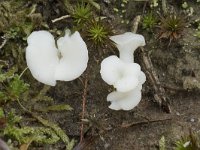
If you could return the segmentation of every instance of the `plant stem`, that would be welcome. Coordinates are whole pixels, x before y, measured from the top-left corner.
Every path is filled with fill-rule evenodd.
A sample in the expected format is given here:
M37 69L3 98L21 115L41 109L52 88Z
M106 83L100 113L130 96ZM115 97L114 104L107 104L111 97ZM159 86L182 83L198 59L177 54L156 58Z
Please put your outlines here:
M87 72L86 75L84 84L84 88L82 98L82 114L81 119L84 119L85 115L86 100L87 93L88 79ZM82 142L83 138L83 131L84 125L82 121L81 125L80 134L80 144Z
M5 37L1 37L3 38L3 41L1 45L0 46L0 50L4 47L7 42L7 39Z
M20 79L22 76L28 68L27 66L22 72L19 77Z
M54 18L56 19L51 20L53 24L54 23L60 21L67 18L72 17L69 15L65 15L58 18Z
M29 113L32 114L29 110L22 105L18 97L17 100L17 101L19 105L24 111Z
M131 50L127 51L129 50L120 50L119 53L120 59L125 62L129 63L133 63L134 62L134 58L133 51Z

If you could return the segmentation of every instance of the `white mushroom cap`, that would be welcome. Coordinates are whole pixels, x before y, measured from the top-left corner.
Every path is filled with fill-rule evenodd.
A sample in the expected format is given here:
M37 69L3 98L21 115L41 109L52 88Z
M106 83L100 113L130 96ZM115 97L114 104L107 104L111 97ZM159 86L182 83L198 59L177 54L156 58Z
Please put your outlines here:
M116 89L117 91L122 92L126 92L130 91L138 86L139 82L139 79L141 75L141 68L138 64L134 63L125 63L116 56L112 55L114 56L110 56L103 60L101 64L101 68L100 72L103 80L110 85L113 85ZM144 73L143 74L145 77Z
M124 92L119 92L115 91L111 93L107 96L107 101L110 101L111 103L112 104L108 107L111 109L116 110L129 110L133 109L136 105L137 106L141 99L141 91L139 89L135 89L133 90L128 92L122 93Z
M45 31L36 31L31 33L27 40L28 44L28 46L26 49L26 58L27 64L34 78L43 83L48 85L55 86L56 82L55 77L55 71L57 66L59 62L58 56L57 55L58 51L55 45L55 41L54 38L49 32Z
M87 66L88 60L88 52L87 47L85 43L78 32L76 31L74 34L70 35L70 31L68 30L67 29L65 36L58 39L57 43L58 47L59 50L62 56L60 60L60 62L56 70L55 76L56 80L70 81L75 79L79 77L85 70Z
M137 34L130 32L126 32L126 33L118 35L112 36L110 38L112 41L116 43L116 47L117 47L120 53L120 59L121 59L126 62L131 62L135 61L133 59L133 54L136 49L141 46L144 46L145 44L145 40L143 36L139 34Z
M142 84L146 81L146 77L144 73L142 72L141 72L139 80L139 82L138 86L134 89L128 92L121 92L115 91L110 93L107 97L107 101L110 101L111 103L112 104L108 107L111 109L116 110L130 110L134 108L134 107L138 105L138 104L141 100L141 94Z
M55 41L52 35L47 31L36 31L32 33L31 34L28 38L28 46L26 49L26 58L27 64L34 78L43 83L48 85L55 86L56 82L56 80L61 80L68 81L73 80L80 76L83 73L87 66L88 58L88 53L87 48L85 43L82 39L79 33L77 32L71 35L69 30L67 30L65 36L60 38L57 43L58 45L58 49L56 48ZM59 58L59 53L63 57Z

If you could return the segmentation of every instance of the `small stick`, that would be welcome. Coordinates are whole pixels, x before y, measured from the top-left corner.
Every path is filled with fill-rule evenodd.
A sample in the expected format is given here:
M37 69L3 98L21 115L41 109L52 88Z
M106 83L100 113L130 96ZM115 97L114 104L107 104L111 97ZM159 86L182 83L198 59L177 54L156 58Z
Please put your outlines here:
M0 140L0 150L10 150L7 144L1 139Z
M29 67L26 67L19 76L19 78L21 78L28 68Z
M141 51L143 67L145 70L145 72L147 76L149 79L150 84L153 86L155 92L154 97L156 101L159 105L160 106L168 113L171 113L171 109L169 104L165 95L165 89L162 87L157 75L157 74L153 67L151 60L142 47L141 46Z
M70 15L65 15L63 16L62 16L58 18L53 19L52 22L53 23L57 22L70 17Z
M127 124L123 124L119 127L123 128L127 128L133 126L147 124L151 123L160 122L171 120L173 119L171 118L163 118L165 119L160 119L145 121L135 122Z
M7 39L4 37L2 37L3 41L1 45L0 46L0 50L4 47L7 42Z
M178 87L171 85L164 84L160 86L164 87L163 88L173 91L188 91L186 89Z
M141 16L139 15L135 17L133 21L133 23L132 32L135 33L137 32L139 23L141 19Z
M153 65L149 56L145 51L143 47L140 47L141 51L143 67L147 76L149 79L150 83L154 89L155 92L154 97L156 101L167 113L171 113L171 109L169 104L165 95L165 89L162 87L157 75L156 71L153 69ZM138 24L139 24L141 18L140 16L136 16L134 20L132 31L132 32L136 33L138 28Z
M167 9L166 0L162 0L162 9L165 16L167 13Z
M84 119L85 115L86 101L87 91L88 81L88 77L87 73L86 73L84 85L84 88L82 98L82 114L81 119ZM84 123L82 120L80 131L80 144L83 140L83 138L84 134L83 131L84 127Z

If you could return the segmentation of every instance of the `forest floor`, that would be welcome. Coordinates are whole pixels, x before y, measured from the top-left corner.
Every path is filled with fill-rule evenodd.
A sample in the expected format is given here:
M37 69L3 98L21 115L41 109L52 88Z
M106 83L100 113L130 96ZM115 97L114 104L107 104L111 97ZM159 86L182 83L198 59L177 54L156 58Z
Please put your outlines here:
M159 27L155 27L151 33L142 28L142 23L139 24L137 33L144 35L146 41L146 45L143 49L152 63L150 70L144 68L143 55L141 48L137 50L135 56L136 63L142 64L142 69L147 76L147 81L143 86L142 95L142 99L138 106L130 111L115 111L108 108L109 104L106 100L107 95L114 89L105 83L100 76L100 64L103 59L113 54L118 55L117 50L104 49L101 54L95 49L89 48L89 61L87 70L83 73L81 77L71 82L58 82L56 86L50 88L47 94L53 98L55 104L68 104L74 109L70 111L56 112L43 114L44 117L58 124L66 133L70 138L76 139L75 149L102 150L154 150L159 149L159 142L164 136L167 150L174 149L176 141L183 136L189 135L190 129L195 133L199 134L200 130L200 39L194 36L197 31L195 20L200 19L200 3L188 1L188 9L182 9L183 0L175 2L171 0L167 2L168 11L182 12L186 16L189 12L190 6L194 11L191 15L184 18L187 25L184 29L182 36L178 40L172 41L170 45L168 40L158 40L157 35L159 31ZM164 12L160 0L157 7L150 8L150 2L144 1L130 1L124 4L122 1L108 0L97 1L101 8L101 16L105 17L112 26L116 34L127 32L132 30L135 21L134 18L138 15L144 16L147 12L151 11L158 16ZM36 4L36 12L41 13L43 18L49 26L51 31L55 33L55 30L63 31L66 27L70 29L72 18L63 19L53 24L51 20L68 14L61 4L59 0L50 0L43 2L38 0L35 2L28 2L26 6ZM38 83L32 77L29 72L24 74L24 79L27 83L31 83L32 90L42 89L43 85ZM59 150L64 149L64 144L60 144L32 146L28 149L34 149ZM13 64L17 63L13 54L6 55L6 52L0 54L0 59L4 60L8 57ZM147 73L153 71L160 83L157 85L149 79ZM166 103L159 102L154 96L157 94L162 97L166 98ZM23 49L22 56L27 42L23 41L19 47ZM154 86L164 89L164 92L156 91ZM5 46L13 43L13 40L8 40ZM84 136L82 142L79 143L81 136ZM81 105L85 100L85 106ZM23 66L25 66L24 60L22 62ZM114 11L115 7L119 11ZM121 12L126 9L126 13Z

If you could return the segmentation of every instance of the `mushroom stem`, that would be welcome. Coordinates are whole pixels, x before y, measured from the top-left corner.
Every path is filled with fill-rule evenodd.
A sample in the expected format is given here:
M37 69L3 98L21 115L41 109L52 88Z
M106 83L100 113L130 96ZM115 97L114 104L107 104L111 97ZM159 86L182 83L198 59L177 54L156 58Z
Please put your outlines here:
M124 50L120 50L119 53L120 59L125 62L128 63L133 63L134 62L134 58L133 51L129 50L130 51Z

